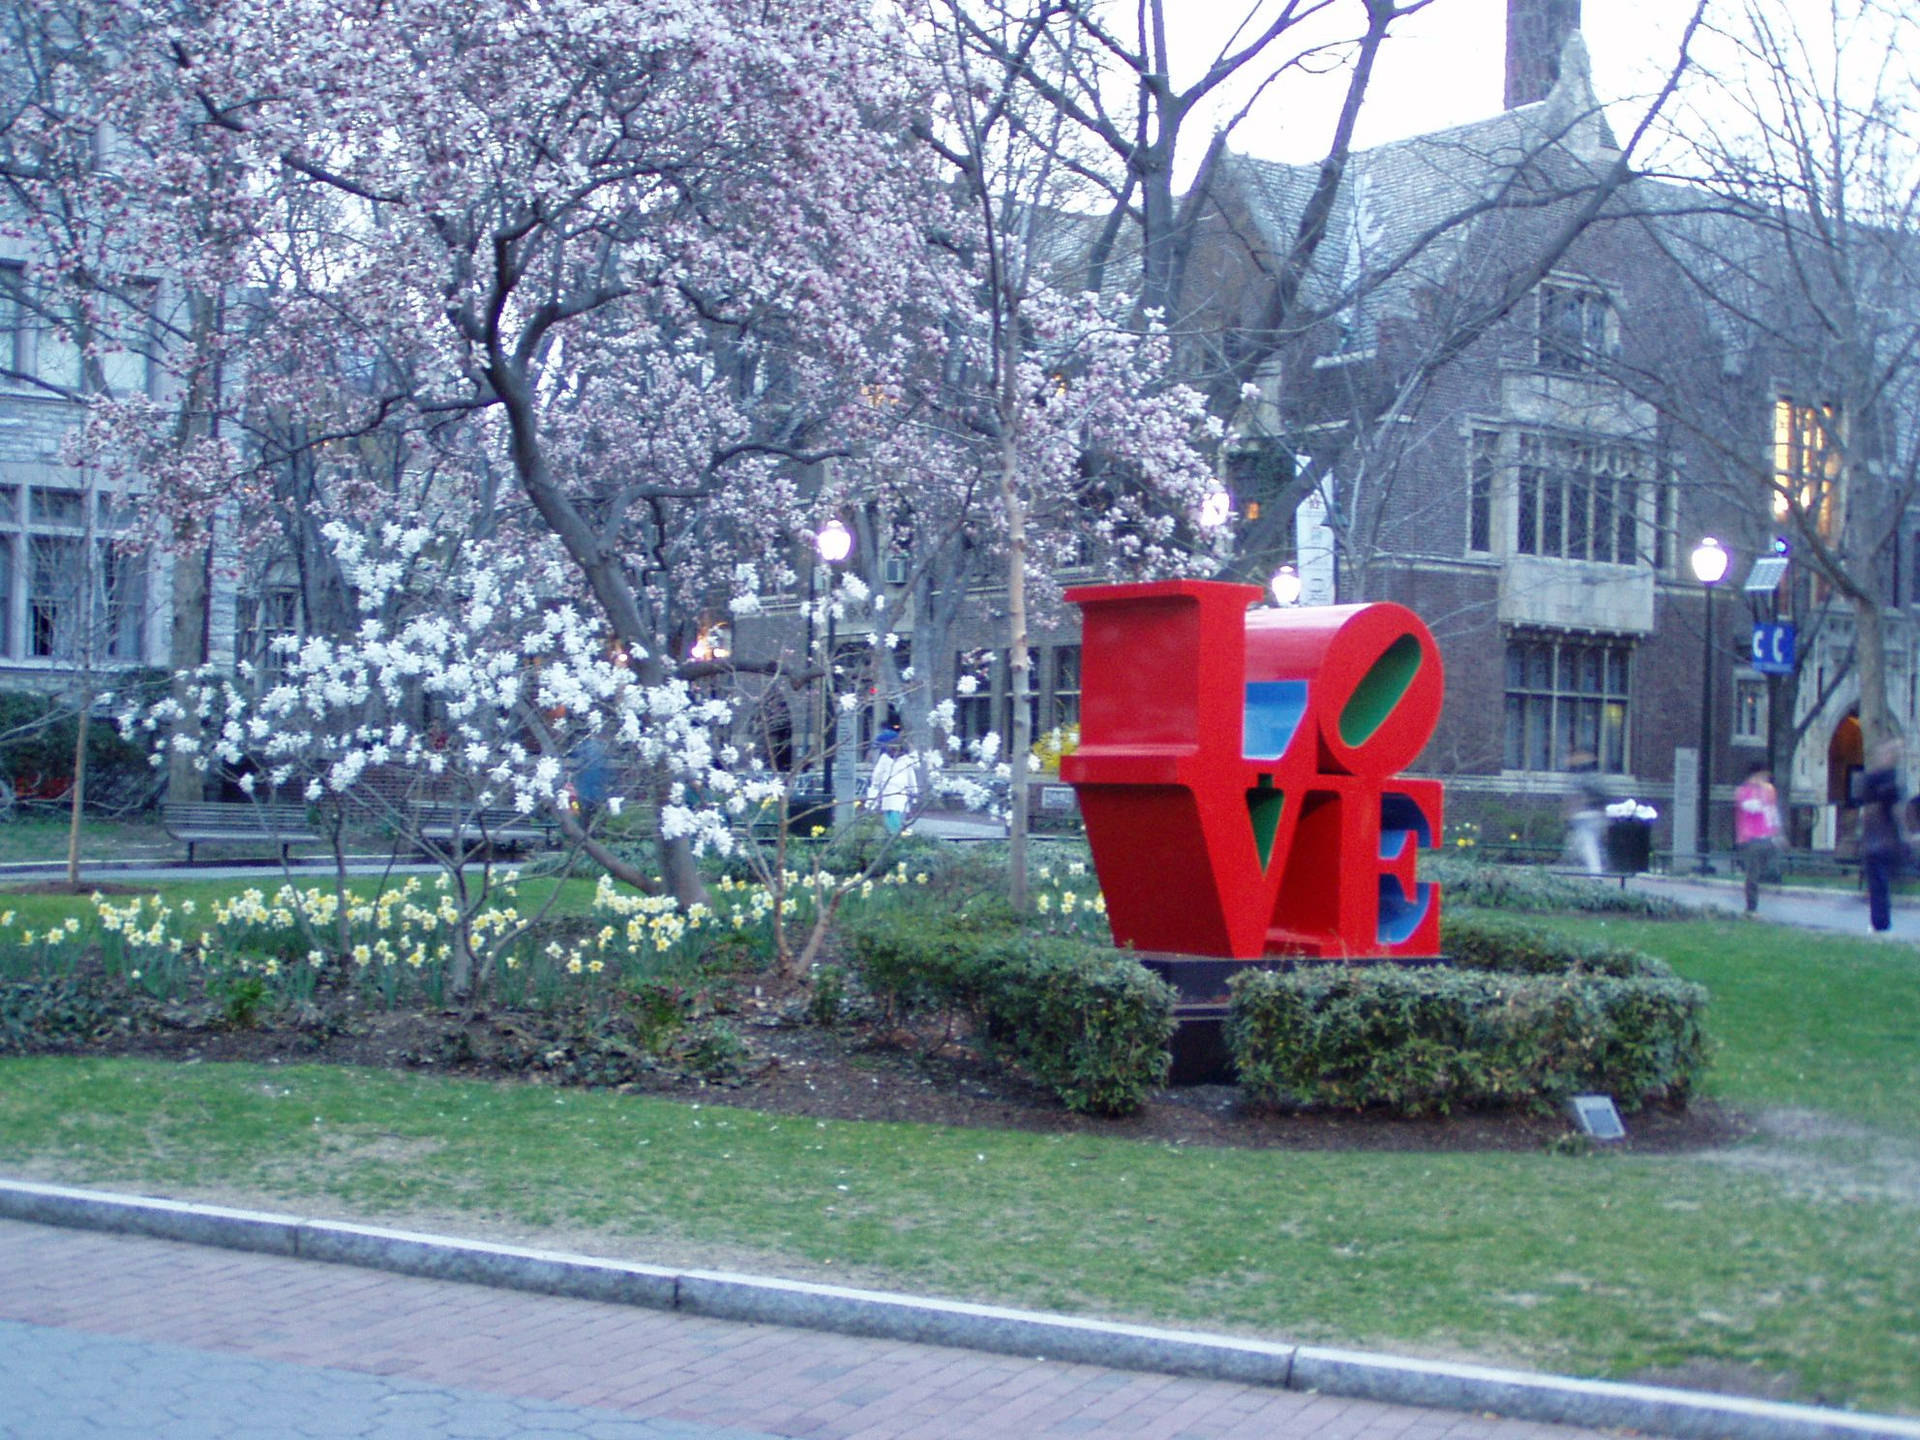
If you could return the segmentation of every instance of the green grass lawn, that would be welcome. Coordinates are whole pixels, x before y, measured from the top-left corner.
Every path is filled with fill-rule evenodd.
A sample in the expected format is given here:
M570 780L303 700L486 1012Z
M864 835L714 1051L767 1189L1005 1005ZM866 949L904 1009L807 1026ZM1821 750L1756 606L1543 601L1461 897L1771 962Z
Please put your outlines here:
M1003 1303L1621 1377L1688 1367L1779 1378L1797 1398L1920 1413L1920 1125L1912 1112L1920 1015L1920 951L1736 921L1648 922L1583 919L1551 922L1644 946L1715 991L1711 1026L1723 1044L1707 1093L1766 1122L1755 1140L1716 1155L1480 1154L1186 1150L1123 1140L804 1120L612 1093L308 1067L198 1066L67 1058L0 1060L0 1170L566 1243L628 1256L810 1275Z
M95 914L88 887L93 882L122 899L137 895L161 894L174 907L189 899L201 910L210 909L214 901L228 900L254 889L269 897L289 882L301 891L316 889L330 895L335 881L331 874L307 872L289 878L277 869L265 869L243 878L171 880L159 883L114 881L109 877L83 878L81 895L17 889L0 882L0 910L14 910L20 924L42 930L71 916L91 925ZM552 902L552 914L585 915L591 911L596 882L577 877L564 880L537 876L518 880L514 904L527 915ZM382 887L392 891L410 877L403 874L386 877L350 876L348 891L363 898L375 896ZM424 887L431 887L438 871L417 876ZM518 867L498 866L495 877L509 875Z
M80 855L83 864L113 859L166 859L183 850L153 819L109 820L88 816L82 825ZM65 862L68 851L70 822L67 816L50 812L18 813L0 823L0 863Z

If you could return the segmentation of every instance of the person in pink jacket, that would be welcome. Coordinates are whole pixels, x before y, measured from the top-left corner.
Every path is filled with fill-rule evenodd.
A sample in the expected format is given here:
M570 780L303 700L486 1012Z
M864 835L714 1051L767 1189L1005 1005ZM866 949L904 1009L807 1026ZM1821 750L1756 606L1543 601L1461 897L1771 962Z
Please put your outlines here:
M1781 840L1781 830L1776 791L1766 763L1755 763L1735 793L1735 840L1745 878L1745 908L1750 913L1757 909L1760 885L1777 862Z

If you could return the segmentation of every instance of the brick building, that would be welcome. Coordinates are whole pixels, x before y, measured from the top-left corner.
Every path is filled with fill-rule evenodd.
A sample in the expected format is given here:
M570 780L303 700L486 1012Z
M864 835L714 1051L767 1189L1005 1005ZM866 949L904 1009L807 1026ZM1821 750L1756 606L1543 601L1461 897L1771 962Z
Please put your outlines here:
M1831 605L1803 648L1801 674L1785 686L1746 665L1752 627L1788 594L1745 597L1741 588L1777 533L1752 476L1793 464L1778 437L1815 397L1795 393L1786 360L1735 334L1689 276L1687 259L1761 245L1672 184L1630 180L1563 249L1558 234L1620 157L1585 64L1578 0L1510 0L1506 108L1485 120L1354 154L1306 289L1316 320L1292 335L1263 335L1255 398L1233 415L1221 469L1241 519L1230 577L1261 582L1281 563L1316 564L1299 549L1302 500L1332 502L1320 599L1400 601L1424 617L1440 642L1449 676L1443 720L1415 769L1449 782L1451 820L1473 823L1485 839L1557 843L1563 805L1590 764L1611 793L1656 805L1661 845L1693 845L1703 711L1709 732L1708 844L1731 844L1730 795L1748 764L1768 755L1770 706L1804 725L1787 771L1801 843L1844 844L1846 779L1861 757L1846 615ZM1186 203L1193 244L1179 315L1193 373L1224 373L1272 311L1272 284L1318 172L1215 149ZM1003 615L990 588L975 594L940 654L914 655L923 684L955 701L960 734L1009 733L1011 713ZM1034 632L1034 734L1078 720L1079 655L1072 613ZM1888 607L1888 662L1896 722L1915 724L1916 635L1905 608ZM1920 519L1892 519L1912 567L1881 566L1890 600L1912 604L1920 571ZM1707 534L1723 541L1733 561L1710 606L1688 555ZM869 732L889 696L862 680ZM910 595L889 609L912 645ZM1789 580L1804 620L1810 586Z
M1588 77L1577 0L1510 0L1506 110L1490 119L1354 155L1310 286L1326 319L1284 340L1258 373L1262 396L1235 417L1225 471L1246 521L1239 569L1247 579L1294 555L1299 500L1316 489L1331 501L1339 599L1396 599L1428 619L1449 667L1446 711L1418 768L1449 780L1453 816L1496 832L1543 832L1580 766L1595 764L1611 792L1657 803L1666 842L1690 846L1704 706L1710 774L1709 844L1731 843L1730 793L1748 764L1768 757L1770 704L1802 725L1788 769L1801 841L1844 844L1846 781L1861 759L1849 616L1792 571L1780 592L1745 596L1742 587L1781 529L1759 478L1819 471L1824 397L1799 392L1788 317L1750 326L1702 292L1745 283L1777 261L1777 239L1672 184L1630 180L1562 252L1555 234L1620 156ZM1315 174L1219 151L1200 184L1189 307L1199 334L1232 338L1257 322ZM1888 689L1896 725L1914 727L1920 520L1881 495L1889 543L1869 570L1886 597ZM1752 627L1791 601L1800 619L1818 618L1794 680L1767 679L1747 665ZM1721 538L1733 559L1711 608L1688 555L1703 535ZM1792 295L1755 289L1744 304L1791 308ZM1857 492L1882 476L1864 463L1849 467Z

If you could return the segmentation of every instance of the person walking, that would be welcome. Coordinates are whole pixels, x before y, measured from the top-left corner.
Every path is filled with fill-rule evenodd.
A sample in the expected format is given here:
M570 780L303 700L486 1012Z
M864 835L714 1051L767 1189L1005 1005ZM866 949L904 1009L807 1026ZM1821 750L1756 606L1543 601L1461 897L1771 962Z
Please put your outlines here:
M1577 750L1570 758L1569 768L1577 778L1570 802L1567 848L1573 860L1588 873L1597 875L1604 872L1603 841L1606 819L1607 794L1598 777L1597 759L1589 752Z
M1781 834L1777 795L1767 763L1759 762L1751 766L1746 777L1735 793L1735 841L1745 879L1745 907L1748 913L1756 912L1761 882L1769 878L1779 854Z
M869 779L866 798L868 806L878 810L890 835L899 835L903 831L908 811L917 799L919 787L917 758L908 753L903 742L896 735L876 761Z
M1905 860L1905 843L1898 817L1902 794L1898 769L1903 747L1896 738L1877 743L1872 753L1870 768L1861 776L1857 802L1862 810L1862 864L1868 892L1871 928L1877 932L1889 931L1891 924L1891 884Z

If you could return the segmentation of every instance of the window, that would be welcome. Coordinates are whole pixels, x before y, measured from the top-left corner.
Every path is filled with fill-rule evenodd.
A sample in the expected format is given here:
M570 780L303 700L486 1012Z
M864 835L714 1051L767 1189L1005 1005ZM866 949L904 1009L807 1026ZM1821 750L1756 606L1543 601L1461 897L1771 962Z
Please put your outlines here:
M1592 754L1603 772L1623 773L1627 766L1630 646L1618 641L1538 635L1515 635L1507 646L1505 717L1505 766L1517 770L1556 771L1571 769L1575 755Z
M993 730L993 690L994 652L986 649L971 649L957 652L955 662L955 711L954 734L970 747Z
M157 288L151 281L129 281L123 297L107 297L100 307L97 346L100 358L100 375L107 393L117 396L153 395L158 368L155 362L156 326L153 312Z
M105 541L95 547L99 563L95 608L101 639L101 657L111 661L138 663L143 659L144 617L146 610L146 556Z
M1652 552L1652 564L1656 571L1664 572L1670 568L1673 556L1672 540L1677 524L1674 508L1676 488L1670 473L1666 473L1654 482L1654 505L1655 515Z
M1486 552L1492 550L1492 529L1493 495L1497 469L1499 434L1491 431L1475 431L1470 440L1468 503L1468 549L1474 551Z
M1768 714L1768 692L1764 676L1736 676L1734 682L1733 741L1738 744L1765 744L1767 736Z
M1014 711L1013 682L1009 651L980 648L960 651L956 655L955 721L953 733L970 746L992 730L1000 739L1000 758L1005 758L1011 742ZM1030 646L1028 713L1033 736L1037 739L1041 734L1043 672L1040 651ZM1056 678L1058 673L1060 651L1073 650L1074 716L1078 716L1078 647L1059 647L1053 652Z
M1842 482L1841 417L1837 406L1830 403L1804 405L1784 396L1775 402L1774 419L1773 512L1775 519L1785 521L1796 512L1824 539L1832 539L1839 529Z
M1270 438L1249 438L1226 453L1223 478L1230 492L1240 503L1246 519L1257 519L1261 508L1275 505L1302 468L1293 452L1279 440Z
M145 557L115 544L107 521L121 512L103 506L101 523L88 534L89 492L63 485L0 485L0 655L73 663L139 663L144 659L148 589Z
M1524 434L1519 437L1516 506L1516 548L1520 553L1621 564L1636 564L1641 556L1640 515L1643 488L1652 488L1650 458L1631 445Z
M242 596L237 601L237 656L255 665L258 688L263 692L283 681L288 657L275 648L274 642L283 637L300 635L298 590L290 586L268 586L255 596Z
M1077 645L1063 645L1052 649L1052 678L1048 709L1048 729L1078 727L1080 719L1081 677L1081 647Z
M0 369L16 375L31 374L32 347L28 315L24 300L24 278L22 268L16 264L0 264Z
M37 658L73 660L81 658L82 614L82 582L86 569L82 539L35 535L30 537L30 563L28 605L29 632L28 654Z
M75 529L83 528L85 524L84 496L78 491L36 486L31 493L29 517L32 524Z
M15 385L38 380L49 386L72 391L100 380L113 395L151 394L157 370L154 359L157 339L153 310L158 288L150 281L130 280L118 294L95 293L84 312L75 310L67 297L38 286L21 265L0 263L0 371L9 372ZM98 358L98 373L88 376L77 338L85 332Z
M1536 359L1541 368L1562 373L1577 374L1590 372L1614 353L1618 328L1607 296L1595 288L1548 282L1538 289Z

